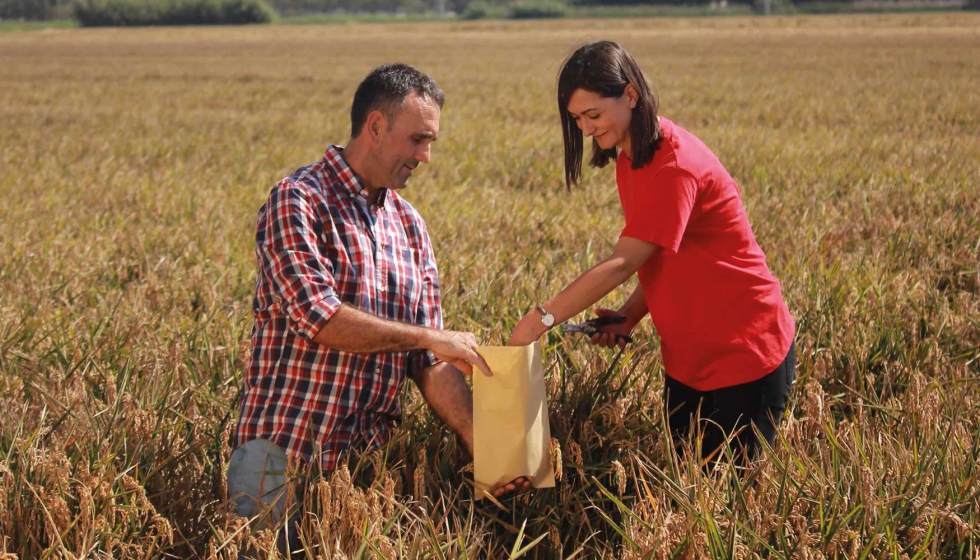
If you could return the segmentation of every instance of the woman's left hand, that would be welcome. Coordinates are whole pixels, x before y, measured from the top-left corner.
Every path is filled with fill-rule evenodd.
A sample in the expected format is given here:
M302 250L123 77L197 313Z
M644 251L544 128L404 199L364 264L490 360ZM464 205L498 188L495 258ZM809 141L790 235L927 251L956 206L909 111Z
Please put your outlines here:
M513 332L508 342L508 346L526 346L538 340L547 330L541 320L541 315L537 310L532 310L523 317L515 327Z

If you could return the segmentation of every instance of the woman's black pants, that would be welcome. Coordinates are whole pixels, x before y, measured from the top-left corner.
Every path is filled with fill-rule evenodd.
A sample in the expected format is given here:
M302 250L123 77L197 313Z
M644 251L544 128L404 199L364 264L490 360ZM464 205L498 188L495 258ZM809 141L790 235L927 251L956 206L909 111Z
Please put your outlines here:
M730 444L736 464L744 465L757 458L760 448L755 429L772 445L775 439L776 428L786 407L790 389L795 377L795 342L790 348L783 362L773 371L762 378L752 382L705 392L696 390L666 375L664 400L668 414L669 427L675 448L681 453L683 444L695 428L699 429L702 440L700 452L707 465L712 465L723 457L726 441Z

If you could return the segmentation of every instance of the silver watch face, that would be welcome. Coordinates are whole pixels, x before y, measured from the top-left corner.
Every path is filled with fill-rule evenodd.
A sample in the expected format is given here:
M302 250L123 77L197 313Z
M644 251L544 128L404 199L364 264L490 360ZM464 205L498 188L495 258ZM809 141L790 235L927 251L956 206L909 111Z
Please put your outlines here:
M553 327L555 320L554 316L549 312L545 312L542 316L542 323L547 327Z

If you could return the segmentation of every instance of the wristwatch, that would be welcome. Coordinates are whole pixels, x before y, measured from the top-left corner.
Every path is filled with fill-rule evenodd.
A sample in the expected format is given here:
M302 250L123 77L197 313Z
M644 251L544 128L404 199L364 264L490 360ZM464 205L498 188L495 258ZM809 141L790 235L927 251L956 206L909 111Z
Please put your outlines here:
M545 327L550 328L555 324L555 319L554 315L547 311L541 306L537 306L535 309L542 315L541 322Z

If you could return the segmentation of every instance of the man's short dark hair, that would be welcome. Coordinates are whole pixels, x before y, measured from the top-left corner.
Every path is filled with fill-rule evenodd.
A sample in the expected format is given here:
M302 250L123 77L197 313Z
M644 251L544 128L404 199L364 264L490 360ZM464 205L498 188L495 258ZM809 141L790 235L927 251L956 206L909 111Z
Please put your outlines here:
M376 110L381 111L390 123L401 108L406 98L413 93L435 100L441 109L444 104L444 93L434 80L410 65L402 64L385 64L375 69L361 82L355 94L351 109L351 138L359 136L369 114Z

